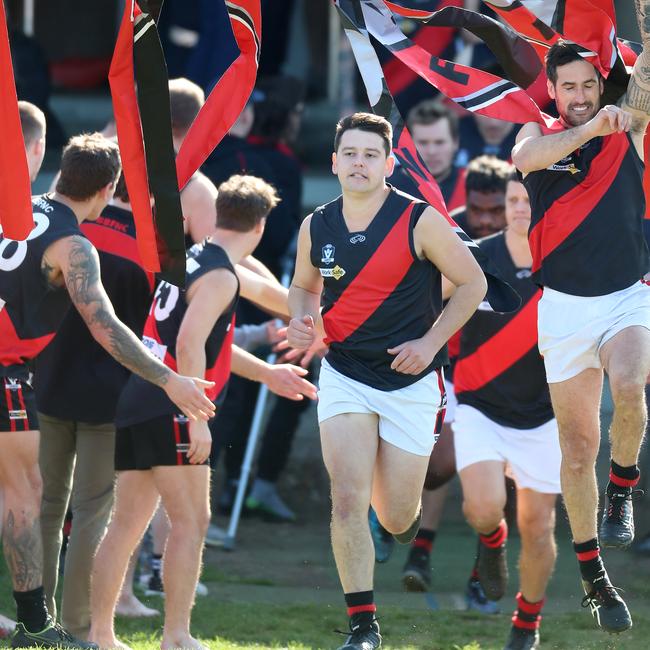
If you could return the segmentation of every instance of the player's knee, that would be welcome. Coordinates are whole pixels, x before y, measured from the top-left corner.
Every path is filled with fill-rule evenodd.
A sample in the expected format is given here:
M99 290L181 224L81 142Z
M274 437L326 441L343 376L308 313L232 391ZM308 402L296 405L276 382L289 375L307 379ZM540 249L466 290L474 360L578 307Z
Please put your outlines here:
M496 527L503 517L503 511L505 504L502 500L493 498L488 494L477 497L465 498L463 502L463 512L469 524L476 529L484 531Z
M332 489L332 518L340 520L346 520L352 518L363 517L367 517L368 510L370 505L370 495L365 493L365 491L352 489L340 486L338 489Z
M379 519L383 527L392 534L396 534L404 532L413 524L416 513L403 511L399 512L390 512L382 513Z
M554 519L547 516L540 516L540 512L533 512L529 513L518 513L517 522L522 542L527 545L543 548L550 546L554 548Z
M613 401L615 408L624 407L637 407L642 408L644 404L644 400L646 380L646 376L637 376L637 374L630 372L623 372L621 373L612 373L609 378Z
M562 462L563 468L573 472L593 471L593 467L597 457L600 443L599 432L595 432L585 428L576 427L565 435L560 434L560 444L562 452Z

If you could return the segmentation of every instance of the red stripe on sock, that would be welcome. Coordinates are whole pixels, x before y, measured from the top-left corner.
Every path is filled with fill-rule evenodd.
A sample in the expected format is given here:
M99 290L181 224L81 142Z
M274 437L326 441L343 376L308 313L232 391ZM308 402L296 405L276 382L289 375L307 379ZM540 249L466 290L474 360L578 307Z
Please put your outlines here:
M639 481L640 476L638 476L634 479L626 479L619 477L614 474L612 470L610 470L609 479L611 482L620 487L633 487L637 485Z
M582 552L583 553L576 553L578 560L582 562L588 561L596 558L600 555L599 548L595 550Z
M502 545L506 540L508 531L506 521L502 520L498 528L492 535L488 536L483 535L479 534L480 539L483 544L491 548L496 548Z
M535 622L530 622L519 619L515 613L511 619L514 626L520 628L530 630L535 630L539 628L541 619L540 615Z
M422 538L416 538L411 545L415 548L421 548L431 554L433 543L431 540L427 540Z
M535 615L540 613L542 609L545 602L545 599L535 602L530 602L525 599L520 591L516 596L517 606L518 604L518 609L527 614Z
M376 612L376 606L373 602L372 604L362 605L347 608L347 613L349 617L355 614L366 612L372 612L372 613Z

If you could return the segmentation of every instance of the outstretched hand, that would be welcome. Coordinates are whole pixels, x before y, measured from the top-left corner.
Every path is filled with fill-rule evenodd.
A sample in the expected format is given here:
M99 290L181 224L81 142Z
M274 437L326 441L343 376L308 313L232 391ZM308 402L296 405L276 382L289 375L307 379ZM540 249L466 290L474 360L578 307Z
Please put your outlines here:
M199 419L208 420L214 416L215 412L215 408L213 403L205 394L205 390L214 386L214 382L208 381L195 377L186 377L170 371L167 383L162 386L168 396L190 420L195 421Z
M296 401L299 401L306 397L313 400L317 398L317 390L315 386L304 378L308 373L304 368L289 364L279 364L270 366L268 376L265 381L270 391L282 397Z

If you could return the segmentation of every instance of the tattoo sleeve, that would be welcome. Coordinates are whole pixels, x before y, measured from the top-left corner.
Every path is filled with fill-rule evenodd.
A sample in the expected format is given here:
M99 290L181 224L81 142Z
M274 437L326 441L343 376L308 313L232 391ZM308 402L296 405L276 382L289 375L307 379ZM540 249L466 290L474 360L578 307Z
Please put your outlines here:
M629 82L625 98L625 103L629 109L643 115L650 115L650 0L635 0L636 15L643 42L643 50L635 63L632 75ZM645 122L642 127L645 128Z
M67 270L65 274L66 285L71 298L96 340L120 363L145 379L159 386L165 385L169 378L169 369L148 351L131 331L117 317L101 283L98 257L94 248L85 238L73 237L69 248Z

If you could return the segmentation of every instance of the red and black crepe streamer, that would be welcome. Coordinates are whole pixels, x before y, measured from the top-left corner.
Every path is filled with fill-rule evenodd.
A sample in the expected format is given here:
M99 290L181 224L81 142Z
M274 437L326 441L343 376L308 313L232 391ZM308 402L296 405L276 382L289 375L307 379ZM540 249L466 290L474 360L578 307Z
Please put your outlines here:
M134 77L137 87L137 98L141 121L145 156L151 195L154 200L155 224L162 279L179 286L184 286L186 260L182 211L177 181L175 155L172 138L168 75L163 52L153 17L149 14L146 0L138 0L143 12L134 17Z
M25 240L34 226L31 203L31 186L17 100L4 5L0 1L0 140L2 144L0 148L0 231L8 238L16 240Z
M260 0L238 0L226 2L228 17L234 38L239 49L239 56L229 65L208 96L205 103L186 136L177 157L178 186L182 189L194 173L199 168L230 129L246 105L255 84L259 60L261 40L261 15ZM225 47L224 51L229 52L229 48Z
M468 247L481 267L486 277L488 284L487 300L495 311L508 312L517 310L522 302L519 295L501 278L497 269L479 247L449 216L440 189L418 153L409 133L390 93L375 50L369 38L366 29L365 18L360 0L336 0L336 5L367 91L370 104L375 113L387 119L393 127L393 153L397 159L417 185L420 192L433 207L444 216L460 238Z

